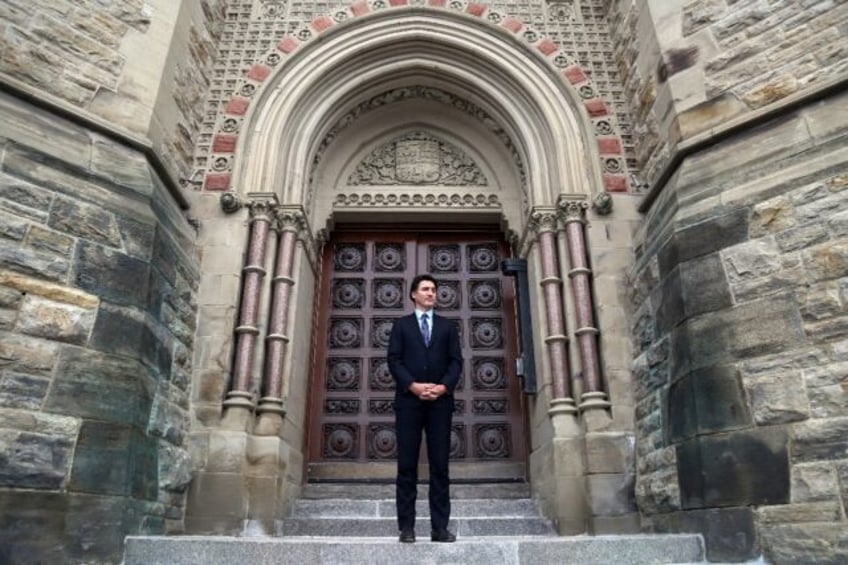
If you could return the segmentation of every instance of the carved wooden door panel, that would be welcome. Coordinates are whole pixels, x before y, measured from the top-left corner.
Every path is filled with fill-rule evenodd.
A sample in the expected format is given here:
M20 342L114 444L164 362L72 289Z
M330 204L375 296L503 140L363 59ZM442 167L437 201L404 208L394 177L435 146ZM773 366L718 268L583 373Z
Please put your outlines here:
M515 344L514 299L511 280L500 274L500 262L508 250L499 233L415 234L338 233L325 247L313 370L311 375L307 474L310 480L354 479L387 480L394 477L396 450L394 424L394 382L388 371L385 357L389 334L394 320L413 311L408 282L419 272L429 272L438 279L437 312L453 320L459 327L464 360L463 375L456 393L451 448L451 474L454 479L523 479L525 475L525 420L519 383L514 373ZM426 476L426 464L419 475Z

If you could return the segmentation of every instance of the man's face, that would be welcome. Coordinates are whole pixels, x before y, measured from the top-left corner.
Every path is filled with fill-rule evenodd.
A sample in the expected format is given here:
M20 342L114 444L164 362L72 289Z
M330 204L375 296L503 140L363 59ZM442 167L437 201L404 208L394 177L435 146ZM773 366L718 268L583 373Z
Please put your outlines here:
M432 281L426 280L422 280L419 284L416 290L412 291L412 298L417 308L421 310L429 310L433 308L436 298L436 286Z

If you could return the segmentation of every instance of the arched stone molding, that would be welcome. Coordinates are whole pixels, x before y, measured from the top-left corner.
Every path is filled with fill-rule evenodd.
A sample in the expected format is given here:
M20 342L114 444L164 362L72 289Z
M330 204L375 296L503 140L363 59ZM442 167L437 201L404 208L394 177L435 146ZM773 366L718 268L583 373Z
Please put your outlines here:
M602 155L620 153L620 140L615 135L600 137L597 145L586 143L598 134L612 133L615 129L602 118L610 118L600 98L582 99L593 91L582 70L554 45L517 20L500 15L481 4L450 3L463 9L428 6L410 6L403 1L386 3L356 3L345 12L351 17L317 18L299 39L289 35L280 41L277 51L266 56L266 65L255 65L220 119L219 131L213 142L213 166L224 171L207 177L206 188L248 190L258 185L277 192L283 202L301 202L307 189L309 165L324 135L343 112L374 93L377 83L383 91L409 75L447 82L452 92L461 92L494 117L515 141L530 176L530 203L552 203L561 189L592 194L602 191L627 189L622 159L602 172ZM295 130L299 136L282 135Z

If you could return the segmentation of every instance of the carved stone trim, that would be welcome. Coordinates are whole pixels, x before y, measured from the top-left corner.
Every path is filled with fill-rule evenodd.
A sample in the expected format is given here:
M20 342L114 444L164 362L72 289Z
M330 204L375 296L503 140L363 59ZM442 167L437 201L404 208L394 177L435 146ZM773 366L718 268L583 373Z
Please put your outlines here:
M372 110L394 103L417 98L434 101L448 105L474 117L495 135L504 144L511 155L520 176L522 188L526 190L526 173L524 165L517 148L507 132L488 113L467 100L458 97L454 94L435 88L420 85L400 88L383 93L364 101L340 118L325 136L316 153L310 175L310 193L314 188L312 181L314 174L328 147L339 134L350 126L363 115Z
M472 193L447 193L435 194L383 192L358 192L342 193L337 195L333 203L333 208L352 207L419 207L484 208L501 210L502 206L497 195L492 194Z
M371 152L356 168L347 181L348 185L401 185L488 186L488 180L477 164L463 151L451 144L427 132L417 131L396 138Z

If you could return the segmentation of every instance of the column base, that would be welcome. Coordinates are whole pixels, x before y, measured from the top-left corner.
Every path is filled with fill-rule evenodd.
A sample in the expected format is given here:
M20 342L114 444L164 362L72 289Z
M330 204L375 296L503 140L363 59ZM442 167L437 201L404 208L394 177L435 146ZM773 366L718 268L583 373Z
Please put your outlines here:
M284 402L282 398L270 397L264 397L259 400L259 405L257 409L257 419L254 431L255 435L270 436L281 436L282 432L284 417L286 412L284 406Z
M548 413L554 428L554 437L568 437L578 435L581 433L578 417L578 410L572 398L556 398L551 401Z
M608 429L612 422L612 416L610 410L611 404L607 399L606 394L602 392L591 392L582 394L579 408L587 431L602 431Z
M243 391L230 391L223 403L224 411L224 415L221 422L221 427L226 430L243 431L247 431L252 418L254 407L251 394Z

